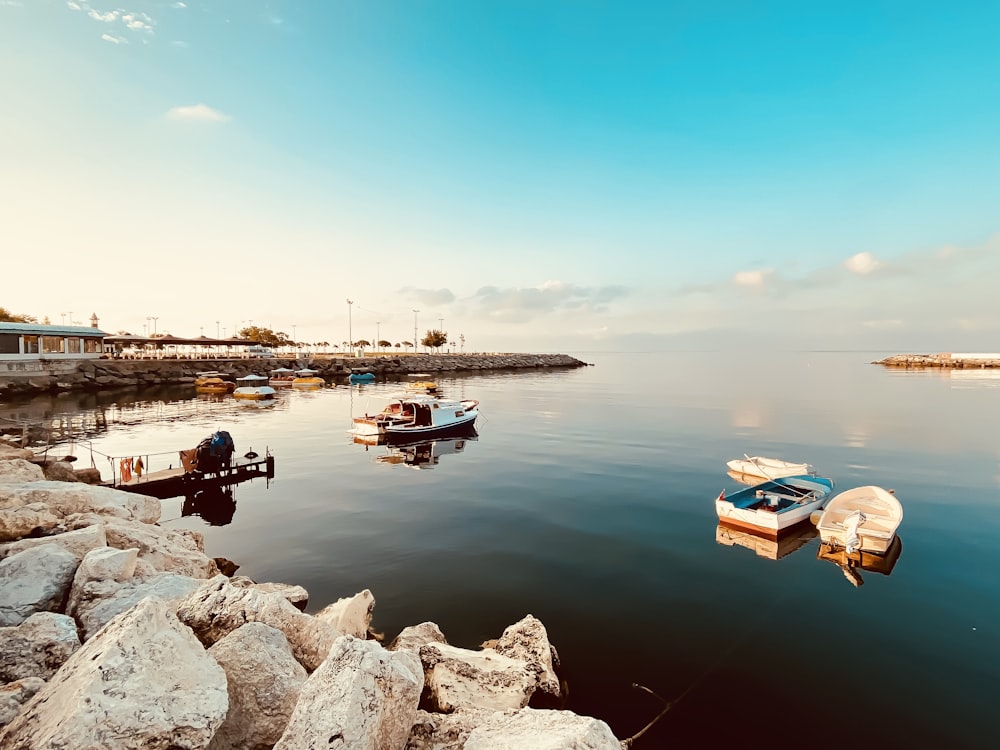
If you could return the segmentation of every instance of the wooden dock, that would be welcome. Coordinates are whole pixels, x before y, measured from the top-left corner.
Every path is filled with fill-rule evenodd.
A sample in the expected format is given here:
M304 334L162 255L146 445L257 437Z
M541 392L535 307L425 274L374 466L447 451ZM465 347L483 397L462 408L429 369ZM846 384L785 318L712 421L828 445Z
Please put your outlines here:
M182 468L174 468L151 472L140 477L134 476L128 481L110 485L117 489L152 496L161 499L182 496L190 496L209 487L220 487L232 485L259 478L269 480L274 478L275 461L273 454L252 459L237 459L229 466L218 472L205 473L197 472L187 472Z

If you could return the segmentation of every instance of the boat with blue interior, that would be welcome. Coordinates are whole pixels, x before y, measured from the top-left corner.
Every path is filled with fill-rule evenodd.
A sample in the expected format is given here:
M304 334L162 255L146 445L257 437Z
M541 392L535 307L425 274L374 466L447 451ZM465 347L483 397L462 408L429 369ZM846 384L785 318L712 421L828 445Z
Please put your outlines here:
M727 496L724 489L716 499L715 504L720 523L770 536L776 536L781 532L809 520L812 512L822 509L833 490L834 484L833 479L807 475L771 479L751 487L747 487Z
M236 388L233 392L233 398L250 401L258 401L273 400L276 395L276 390L268 384L268 377L251 374L236 379Z
M322 388L325 384L324 378L320 377L317 370L307 368L303 368L295 372L295 376L291 383L294 387L301 388Z

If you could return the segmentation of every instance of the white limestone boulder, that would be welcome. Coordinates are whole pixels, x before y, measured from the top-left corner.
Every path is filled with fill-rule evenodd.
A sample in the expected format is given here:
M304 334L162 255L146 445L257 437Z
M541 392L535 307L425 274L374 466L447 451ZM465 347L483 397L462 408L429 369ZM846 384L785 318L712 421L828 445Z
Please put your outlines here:
M0 483L17 483L39 481L43 480L45 477L41 467L23 458L13 458L6 460L0 460Z
M366 589L361 592L350 597L345 597L327 606L315 614L316 619L329 623L339 632L346 635L351 635L362 640L367 638L369 628L375 603L374 597L370 590Z
M71 464L64 461L50 461L44 464L43 469L44 478L52 481L73 482L79 482L80 480L76 475Z
M155 498L93 485L52 481L33 481L16 483L0 483L0 542L12 541L28 536L36 536L61 525L64 519L77 514L95 514L100 517L126 518L149 524L158 521L160 514L160 502ZM92 522L76 524L75 528L93 524Z
M417 625L404 628L388 646L388 650L407 650L418 652L421 646L430 643L441 643L446 644L447 640L437 624L428 621Z
M218 568L213 559L205 555L203 548L203 537L197 533L172 530L157 525L119 518L106 518L102 520L90 513L66 519L71 527L83 527L99 521L103 524L108 545L118 549L137 548L139 560L148 563L155 571L168 572L193 578L206 579L218 574Z
M307 677L306 671L295 659L288 641L280 631L262 623L247 623L214 644L208 651L226 673L228 685L229 709L225 720L210 743L208 750L270 750L279 739L287 726Z
M36 612L19 625L0 628L0 684L35 676L47 681L81 645L75 621L69 616L51 612Z
M0 561L0 627L20 624L37 611L56 611L62 607L78 563L75 557L61 546L54 544L47 544L25 550Z
M34 453L31 449L21 448L8 444L4 442L0 442L0 462L12 460L30 460L34 458Z
M471 732L493 714L493 710L460 710L449 714L434 713L418 709L404 750L463 750Z
M23 705L40 690L46 685L45 681L37 677L28 677L23 679L8 683L0 686L0 728L9 723L20 713Z
M309 750L340 747L355 750L396 750L404 747L414 721L423 683L423 676L418 658L411 652L389 652L376 642L345 636L335 642L326 660L306 681L291 719L275 750Z
M492 649L474 651L439 643L429 643L420 647L419 654L424 669L430 709L438 712L447 713L460 709L490 709L495 710L518 709L526 706L537 685L537 675L524 661L503 656Z
M79 562L90 550L107 546L107 541L103 526L98 523L93 525L67 532L54 534L47 536L21 539L17 541L0 544L0 560L21 551L44 544L57 544L73 554Z
M228 702L225 673L191 633L162 602L147 598L127 613L119 616L76 652L0 734L0 748L72 748L76 750L156 750L205 748L225 718Z
M549 643L545 627L538 619L529 614L519 622L508 627L497 641L493 648L499 654L525 662L538 676L538 690L548 694L554 698L562 697L559 679L555 673L553 661L553 650Z
M605 722L589 717L583 717L568 711L541 710L526 708L516 712L495 713L471 731L463 750L560 750L621 750L621 745Z
M280 595L291 603L300 611L304 611L308 603L309 597L308 591L302 586L284 583L268 582L258 583L245 576L233 576L230 580L234 586L245 588L252 588L265 593L275 593Z
M280 594L236 586L225 576L219 575L206 582L179 606L177 612L182 621L189 626L206 646L210 646L229 633L248 622L261 622L280 630L288 640L297 661L310 672L316 669L326 658L334 642L343 634L333 623L302 613Z

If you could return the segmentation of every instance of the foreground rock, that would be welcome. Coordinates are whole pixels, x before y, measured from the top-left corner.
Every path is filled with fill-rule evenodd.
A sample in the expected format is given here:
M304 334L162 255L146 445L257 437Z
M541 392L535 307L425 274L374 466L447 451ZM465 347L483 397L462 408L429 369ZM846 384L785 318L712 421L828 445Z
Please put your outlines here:
M107 540L103 525L99 523L76 530L40 537L31 538L0 544L0 560L18 552L45 544L57 544L73 554L77 560L81 561L90 550L107 546Z
M459 709L489 709L496 710L525 708L537 685L537 675L525 662L500 655L491 649L475 651L432 642L419 648L419 656L425 671L429 704L432 710L446 714Z
M390 652L377 643L344 636L336 641L326 661L310 676L302 690L293 715L275 750L310 750L341 747L356 750L394 750L404 746L414 722L423 682L423 676L417 656L408 651Z
M225 674L192 634L162 603L147 598L132 610L114 619L109 625L77 651L0 734L0 747L11 750L28 750L32 748L70 748L80 750L205 748L224 720L229 705Z
M208 652L225 671L228 683L229 709L225 720L209 746L209 750L268 750L279 740L291 717L308 674L295 659L287 640L280 631L261 623L247 623L217 642Z
M539 710L527 708L513 713L495 713L470 732L463 750L523 750L528 747L534 750L621 750L621 745L605 722L566 711Z
M326 659L334 642L343 634L338 628L339 620L332 622L302 613L280 594L261 591L257 589L234 586L229 579L220 574L204 584L180 605L177 612L181 620L190 627L201 641L210 646L247 622L260 622L275 628L285 635L298 662L308 670L313 672ZM359 594L366 610L370 611L367 599L363 594ZM356 609L345 604L336 611Z
M29 677L0 686L0 727L10 723L17 715L26 702L45 686L45 681L36 677Z
M67 518L76 514L93 514L97 516L134 520L146 524L156 523L160 516L160 504L157 499L104 487L83 484L51 481L29 481L17 483L0 483L0 542L12 541L65 529L60 527ZM77 526L93 525L91 521Z
M53 544L46 544L19 552L0 561L0 626L18 625L37 612L61 609L77 566L77 559L63 547Z
M81 645L73 617L49 612L38 612L17 626L0 628L0 684L32 677L48 680Z
M23 458L13 458L4 460L0 458L0 483L15 483L37 481L44 479L44 475L41 467Z

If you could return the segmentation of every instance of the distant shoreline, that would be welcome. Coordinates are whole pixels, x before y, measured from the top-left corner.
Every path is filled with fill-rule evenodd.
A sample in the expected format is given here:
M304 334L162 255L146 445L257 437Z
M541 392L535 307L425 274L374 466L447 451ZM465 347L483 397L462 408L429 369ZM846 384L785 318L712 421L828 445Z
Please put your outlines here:
M886 367L903 368L984 369L991 368L1000 368L1000 353L937 353L935 354L897 354L872 363Z

